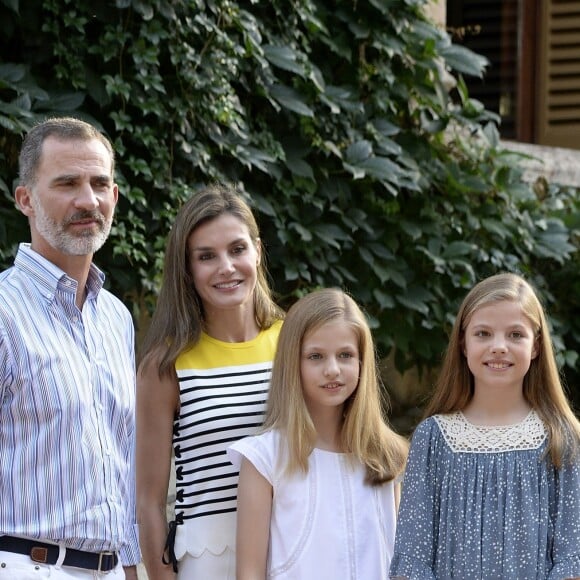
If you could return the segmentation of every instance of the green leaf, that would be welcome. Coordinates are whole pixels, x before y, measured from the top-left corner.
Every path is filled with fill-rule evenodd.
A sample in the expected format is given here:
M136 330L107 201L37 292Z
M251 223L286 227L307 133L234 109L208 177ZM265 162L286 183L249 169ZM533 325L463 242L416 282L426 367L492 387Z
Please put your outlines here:
M365 178L364 177L366 176L366 172L365 170L361 168L347 163L343 163L343 167L352 174L354 180Z
M249 146L241 147L236 147L236 152L241 160L242 160L250 166L253 166L266 173L269 173L269 164L275 162L276 158L268 152L260 150L254 147Z
M333 268L337 271L342 275L345 280L348 280L355 283L359 281L358 280L349 269L340 265L337 265Z
M303 77L305 74L304 67L297 61L298 55L294 50L287 46L262 45L263 51L266 58L270 63L280 68L297 74Z
M372 268L373 272L379 279L382 284L383 284L390 280L393 276L396 277L399 273L394 272L388 267L384 264L375 261Z
M418 300L413 299L408 295L396 295L397 301L402 305L410 309L418 312L424 315L428 314L429 308L422 302Z
M370 250L363 246L358 247L358 251L363 260L370 266L373 267L375 263L375 259Z
M394 255L388 248L381 244L371 243L370 242L369 247L376 256L383 260L391 261L395 259Z
M511 236L511 231L505 226L503 222L486 218L481 219L481 224L487 231L499 236L500 238L505 239Z
M0 191L4 193L7 196L11 195L10 194L10 189L2 178L0 178Z
M535 250L541 257L553 259L558 262L561 263L578 249L570 243L568 231L560 220L554 218L546 219L545 231L537 231L537 244Z
M26 66L22 64L6 63L0 65L0 81L4 81L10 85L14 85L20 81L25 77L26 73Z
M416 240L420 238L423 232L420 225L407 220L401 220L400 225L401 228L411 239Z
M488 59L475 53L469 49L463 46L454 44L450 44L440 48L440 54L451 68L461 73L482 78L486 68L489 63Z
M339 86L327 85L325 91L319 95L320 99L331 107L333 113L336 113L342 110L353 113L362 113L364 110L364 106L360 101L355 91L351 88Z
M313 239L312 232L303 226L299 223L295 222L288 223L288 228L294 230L299 234L300 238L304 241L309 242Z
M298 114L303 116L312 117L314 116L313 112L303 99L301 94L292 88L282 85L275 85L270 88L270 95L285 108Z
M400 129L398 126L384 118L380 117L372 120L372 125L376 131L385 137L391 137L396 135L400 133Z
M462 241L454 241L445 246L445 247L442 255L444 259L450 259L468 255L472 253L476 248L474 244Z
M390 309L395 307L395 301L392 296L387 294L379 288L373 289L373 295L376 300L382 309Z
M316 224L312 229L313 234L325 243L337 249L341 248L341 242L349 240L350 236L341 228L334 224Z
M17 14L19 14L19 0L2 0L2 4L3 4Z
M140 0L132 0L132 5L135 10L140 13L144 20L147 21L151 20L154 16L154 10L152 6L147 2Z
M416 286L413 286L408 288L404 295L396 295L397 301L407 307L420 313L425 315L429 313L429 308L426 302L433 298L432 294L424 288Z
M395 270L389 270L389 279L393 281L395 284L401 288L407 288L407 282L404 276L399 272Z
M403 173L400 167L386 157L382 157L374 156L359 163L358 166L366 171L366 173L378 179L391 182L397 184L399 176Z
M349 164L356 165L360 165L364 161L368 159L372 154L373 151L371 142L366 140L361 140L351 144L346 151L346 159Z
M59 95L52 95L46 100L41 102L42 108L44 110L49 110L65 112L76 110L83 104L85 98L85 94L81 92L75 93L67 93Z
M308 163L301 159L293 158L286 158L285 163L292 173L299 176L314 180L314 173L311 166Z

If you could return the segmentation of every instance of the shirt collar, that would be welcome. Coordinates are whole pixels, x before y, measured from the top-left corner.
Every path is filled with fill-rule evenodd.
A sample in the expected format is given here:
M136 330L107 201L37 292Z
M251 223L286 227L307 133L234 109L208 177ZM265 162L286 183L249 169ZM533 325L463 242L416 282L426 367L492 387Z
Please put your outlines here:
M57 266L32 249L29 243L20 243L18 251L14 263L15 267L23 271L33 279L43 292L54 296L60 283L71 282L76 287L77 282L71 278L62 270ZM105 275L95 264L91 263L87 283L87 298L91 298L96 297L103 286L105 279Z

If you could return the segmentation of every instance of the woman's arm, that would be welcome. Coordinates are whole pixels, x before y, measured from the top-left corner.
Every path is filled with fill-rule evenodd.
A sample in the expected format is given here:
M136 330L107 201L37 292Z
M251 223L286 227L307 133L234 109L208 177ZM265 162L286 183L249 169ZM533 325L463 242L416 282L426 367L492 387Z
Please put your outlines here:
M262 580L266 579L272 505L272 486L258 471L248 459L244 458L241 465L238 489L236 556L236 580Z
M137 375L137 438L136 443L137 515L141 552L149 578L157 580L173 580L175 576L171 565L163 564L162 559L167 533L167 522L166 507L171 465L173 426L174 419L179 403L178 385L175 377L170 376L159 378L156 364L149 360L140 366Z

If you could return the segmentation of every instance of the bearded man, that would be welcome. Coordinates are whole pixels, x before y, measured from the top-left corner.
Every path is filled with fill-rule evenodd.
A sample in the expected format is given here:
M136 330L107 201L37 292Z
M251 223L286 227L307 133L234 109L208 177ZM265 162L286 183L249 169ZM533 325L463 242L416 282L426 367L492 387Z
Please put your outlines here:
M110 141L90 124L69 117L49 119L31 129L24 139L19 159L20 181L14 192L17 207L29 219L31 242L20 244L13 266L0 274L0 533L0 578L25 580L29 578L88 579L106 574L109 580L137 578L136 565L140 559L135 521L134 492L135 383L133 322L127 308L103 287L104 275L93 263L93 256L109 236L119 191L114 179L114 154Z

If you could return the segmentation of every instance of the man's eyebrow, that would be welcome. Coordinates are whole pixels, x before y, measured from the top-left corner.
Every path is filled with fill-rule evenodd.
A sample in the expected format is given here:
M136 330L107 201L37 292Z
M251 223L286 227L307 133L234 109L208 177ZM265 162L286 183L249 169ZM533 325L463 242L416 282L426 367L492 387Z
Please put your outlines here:
M64 175L59 175L53 178L52 183L66 182L74 181L80 178L78 174L62 174Z
M101 183L111 183L113 180L112 176L104 174L103 175L99 175L91 177L91 182L95 181Z
M76 181L80 179L80 174L63 174L57 176L52 179L52 183L56 184L63 183L72 182ZM91 176L90 181L100 183L107 184L112 183L113 179L111 175L104 174L99 175Z

